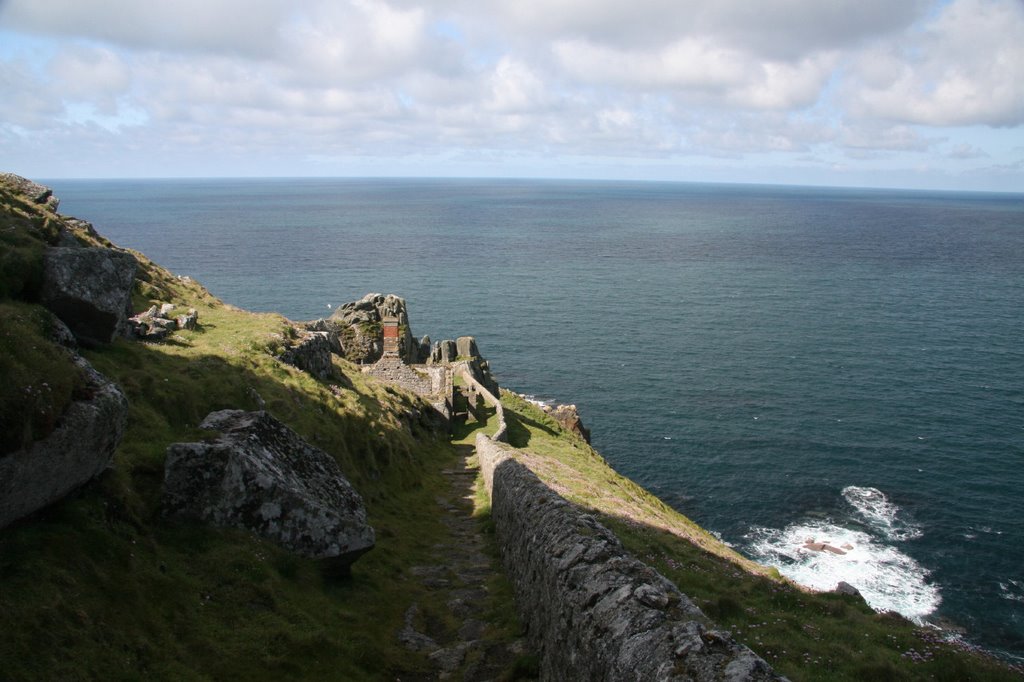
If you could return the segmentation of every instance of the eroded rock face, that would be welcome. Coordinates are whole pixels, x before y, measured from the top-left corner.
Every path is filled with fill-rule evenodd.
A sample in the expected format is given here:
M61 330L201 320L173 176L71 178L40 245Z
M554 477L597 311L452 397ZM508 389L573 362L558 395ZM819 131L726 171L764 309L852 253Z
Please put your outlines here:
M583 425L576 405L557 405L553 407L544 406L544 410L561 425L565 429L580 436L588 443L590 443L590 431Z
M461 358L481 358L475 338L471 336L462 336L457 339L456 342L457 355Z
M336 462L326 453L312 446L265 411L223 410L209 414L200 427L219 431L223 434L211 443L175 443L167 449L163 498L166 515L202 520L215 525L249 530L301 556L327 560L333 572L345 573L353 561L373 547L376 539L361 498L342 474Z
M56 211L59 204L59 199L53 195L52 189L39 184L25 178L12 173L0 173L0 182L10 188L14 191L27 197L33 202L37 204L45 204L52 210Z
M107 343L127 332L127 321L131 314L131 292L137 267L136 259L129 253L101 247L64 248L55 247L47 249L44 255L44 269L41 302L67 325L80 343L91 345Z
M307 332L292 346L286 349L280 356L281 361L294 366L320 378L327 378L332 373L331 348L328 332Z
M86 378L86 397L72 402L54 431L28 448L0 457L0 527L57 501L107 468L122 438L127 421L128 401L119 388L92 368L86 360L77 356L73 361Z
M372 293L355 302L347 303L339 307L328 320L339 325L339 340L343 356L350 361L362 364L373 363L380 359L383 351L383 341L382 320L386 317L398 318L399 326L403 331L399 338L399 355L406 363L414 364L419 362L419 345L412 336L405 300L392 294L384 295L377 293Z

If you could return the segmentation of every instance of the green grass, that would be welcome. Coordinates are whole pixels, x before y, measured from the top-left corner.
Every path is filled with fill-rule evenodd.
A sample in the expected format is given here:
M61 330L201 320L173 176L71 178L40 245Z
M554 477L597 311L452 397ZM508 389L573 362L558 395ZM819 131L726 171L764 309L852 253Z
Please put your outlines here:
M0 377L4 377L0 385L0 456L23 448L50 433L73 396L84 387L84 379L68 352L49 341L50 331L54 322L52 315L40 307L22 302L0 300Z
M132 298L136 311L160 301L199 310L199 326L155 345L123 340L84 353L90 363L121 386L131 403L127 430L110 470L69 497L0 531L0 657L3 680L152 679L176 680L285 679L389 679L431 670L424 655L407 652L396 639L406 609L415 601L438 613L446 607L406 573L410 566L431 561L437 543L450 533L435 513L435 498L447 485L440 472L456 460L451 446L426 417L430 408L420 399L376 382L345 361L336 360L333 378L321 382L271 357L289 335L290 323L280 316L251 314L222 304L195 282L169 274L139 254L139 282ZM166 520L159 512L165 450L170 443L210 437L197 426L210 411L227 408L255 409L261 401L272 414L334 457L365 500L378 545L353 565L351 579L326 577L318 562L297 557L246 533ZM0 388L4 439L19 445L48 426L38 414L57 412L76 387L64 353L45 338L50 314L25 299L45 243L28 232L58 218L33 205L19 206L26 214L3 212L10 235L26 239L22 265L6 269L0 304L0 355L4 379ZM16 400L26 387L46 383L54 397L43 403ZM86 243L103 243L79 231Z
M673 580L711 618L793 680L1017 680L1019 673L984 655L939 642L934 631L919 628L897 615L876 613L860 599L838 594L812 593L780 578L778 572L747 560L632 481L619 475L577 435L566 431L540 409L511 393L502 394L511 445L521 450L516 454L552 488L573 502L594 512L619 537L626 549Z

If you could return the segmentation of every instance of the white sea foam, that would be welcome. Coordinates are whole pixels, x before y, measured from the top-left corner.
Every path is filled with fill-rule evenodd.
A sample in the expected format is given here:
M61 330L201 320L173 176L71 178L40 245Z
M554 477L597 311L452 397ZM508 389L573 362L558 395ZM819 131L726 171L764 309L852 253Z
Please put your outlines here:
M1024 581L1020 581L1009 578L1006 582L999 582L1000 593L1000 597L1007 600L1020 602L1024 603Z
M871 607L879 611L895 611L917 622L935 610L941 601L938 586L928 582L929 571L895 547L880 542L869 533L840 526L828 520L814 520L790 525L786 529L754 528L748 536L751 541L749 549L755 558L763 563L777 567L782 574L798 583L823 591L834 589L840 581L845 581L858 589ZM845 554L814 550L804 547L808 540L841 548Z
M886 539L896 541L903 541L920 537L922 533L920 527L904 518L899 507L889 501L887 497L877 488L870 487L848 486L842 490L843 497L869 525L883 535Z
M541 408L554 405L554 401L552 400L538 399L535 395L529 394L517 394L522 398L528 402Z

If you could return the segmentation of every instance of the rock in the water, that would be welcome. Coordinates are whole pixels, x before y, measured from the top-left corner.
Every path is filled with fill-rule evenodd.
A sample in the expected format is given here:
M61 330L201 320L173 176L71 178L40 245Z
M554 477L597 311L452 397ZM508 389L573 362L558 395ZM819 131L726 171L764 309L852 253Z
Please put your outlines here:
M328 560L332 570L344 573L355 559L373 547L375 539L362 499L343 476L337 463L326 453L306 443L298 435L264 411L223 410L209 414L200 427L219 431L223 434L211 443L175 443L167 449L163 495L164 509L167 515L204 520L215 525L249 530L303 556Z
M66 410L55 430L26 449L0 456L0 528L64 497L67 493L85 483L107 468L123 435L127 421L128 401L118 387L93 369L86 360L76 356L75 363L85 376L87 399L73 401Z
M328 332L306 332L294 345L284 350L280 357L281 361L294 366L320 378L326 378L331 374L332 368L330 343Z
M66 248L48 248L44 255L44 273L41 294L41 302L67 324L79 342L88 345L110 342L127 331L127 320L130 315L131 294L137 263L131 253L98 247Z

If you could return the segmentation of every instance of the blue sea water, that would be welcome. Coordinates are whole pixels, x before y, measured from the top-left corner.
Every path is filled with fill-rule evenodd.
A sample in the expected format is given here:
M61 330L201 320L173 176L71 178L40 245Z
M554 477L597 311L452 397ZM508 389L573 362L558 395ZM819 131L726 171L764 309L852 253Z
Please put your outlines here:
M224 300L247 309L278 311L295 320L314 319L370 291L398 293L408 300L414 333L438 339L473 333L504 386L545 399L577 403L599 449L613 465L742 551L807 584L829 589L842 579L859 587L876 609L894 609L921 621L946 620L966 629L968 639L1020 659L1024 649L1024 195L648 183L481 180L51 180L64 212L90 220L113 242L140 250L174 272L194 276ZM851 548L841 556L801 549L809 538Z

